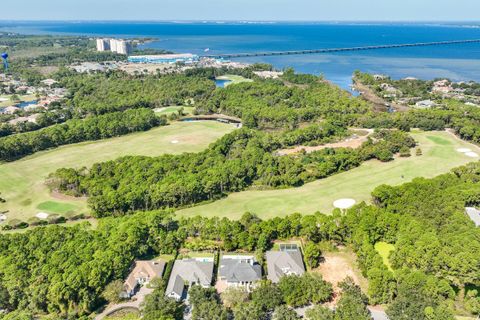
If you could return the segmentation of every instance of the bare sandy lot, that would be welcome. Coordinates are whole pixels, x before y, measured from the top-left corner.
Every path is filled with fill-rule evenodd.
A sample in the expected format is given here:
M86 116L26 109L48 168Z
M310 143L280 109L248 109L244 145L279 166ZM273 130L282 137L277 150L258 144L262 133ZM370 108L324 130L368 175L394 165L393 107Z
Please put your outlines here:
M277 152L280 155L288 155L297 153L304 149L308 153L328 148L351 148L355 149L360 147L367 139L369 135L373 133L374 129L362 129L362 131L367 131L367 135L360 135L356 134L342 141L318 146L305 146L301 145L293 148L287 149L282 149Z
M312 271L322 274L324 280L328 282L332 283L334 291L334 300L330 303L334 304L337 302L340 291L338 284L343 281L347 277L351 277L354 281L357 284L365 291L367 288L367 281L361 274L356 265L356 255L349 249L345 248L341 248L339 252L328 252L323 254L324 261L320 265L320 266Z

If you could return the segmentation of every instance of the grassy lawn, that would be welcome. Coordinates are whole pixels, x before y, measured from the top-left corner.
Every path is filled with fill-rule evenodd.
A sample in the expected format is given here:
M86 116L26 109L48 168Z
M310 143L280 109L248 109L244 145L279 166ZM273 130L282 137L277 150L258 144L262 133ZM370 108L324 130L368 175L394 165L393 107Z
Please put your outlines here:
M137 133L115 138L92 142L88 142L65 146L37 153L31 156L13 162L0 164L0 192L7 202L0 204L0 212L7 211L6 216L10 219L16 218L26 220L39 212L56 213L64 214L69 211L83 213L88 211L85 199L74 199L67 197L53 196L44 184L45 179L49 174L59 168L66 167L88 167L97 162L110 160L127 155L143 155L156 156L168 153L175 154L186 152L198 152L202 150L225 134L234 130L233 126L214 121L204 121L202 122L175 122L168 126L156 128L146 132ZM172 143L175 139L177 143Z
M238 75L226 75L222 76L216 77L217 80L225 80L232 81L224 85L226 86L234 84L236 84L244 82L253 82L253 80L252 79L248 79Z
M395 245L384 242L377 242L375 245L375 249L381 256L385 265L387 266L389 270L393 271L389 259L389 254L393 251L395 250Z
M10 99L12 95L1 95L0 98L0 107L5 107L17 104L17 102L14 102L10 100ZM30 95L18 95L20 102L27 102L32 101L37 99L35 95ZM5 101L2 100L5 99L9 99Z
M281 190L247 191L234 193L223 199L207 204L180 210L176 214L183 216L190 216L201 215L209 217L214 216L226 217L237 219L244 213L248 211L256 214L263 218L270 218L298 212L306 214L318 211L329 214L333 209L333 201L342 198L353 198L358 202L369 201L372 190L377 186L382 184L397 185L410 181L416 177L433 177L446 172L455 167L477 160L456 151L457 148L469 148L480 154L480 148L461 140L447 132L413 132L412 136L416 139L423 152L422 156L412 156L408 158L398 158L390 162L369 161L352 170L309 183L301 187Z
M126 308L121 310L120 310L106 317L105 319L112 320L134 320L141 319L141 317L140 313L137 309L131 308Z
M185 113L188 115L191 115L194 108L195 107L183 106L170 106L168 107L158 108L154 110L157 115L167 115L167 116L173 113L178 111L181 108L183 108Z
M183 255L192 258L214 258L214 254L210 252L195 251L191 251Z

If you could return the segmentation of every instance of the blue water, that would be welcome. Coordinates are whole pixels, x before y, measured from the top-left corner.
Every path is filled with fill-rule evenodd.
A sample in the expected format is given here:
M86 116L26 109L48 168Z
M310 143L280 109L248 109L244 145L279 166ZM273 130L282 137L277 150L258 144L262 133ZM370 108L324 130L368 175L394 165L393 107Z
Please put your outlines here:
M324 23L266 23L262 24L240 23L178 23L156 22L0 22L0 30L4 30L35 34L76 34L98 36L137 37L155 37L160 40L146 44L145 47L166 49L171 51L204 54L204 48L211 48L208 54L310 49L439 41L473 39L480 39L480 23L460 24L432 24ZM440 77L447 77L453 80L473 80L480 81L480 43L443 46L387 49L382 50L325 54L246 58L238 59L245 62L269 62L279 69L290 66L302 72L317 74L322 74L328 79L344 87L348 87L354 69L366 72L387 74L395 78L410 76L425 79Z
M215 82L216 86L221 88L225 88L225 86L229 83L233 81L229 80L226 80L216 79Z
M19 107L22 108L28 107L28 106L37 104L38 100L32 100L34 101L30 101L22 102L16 105Z

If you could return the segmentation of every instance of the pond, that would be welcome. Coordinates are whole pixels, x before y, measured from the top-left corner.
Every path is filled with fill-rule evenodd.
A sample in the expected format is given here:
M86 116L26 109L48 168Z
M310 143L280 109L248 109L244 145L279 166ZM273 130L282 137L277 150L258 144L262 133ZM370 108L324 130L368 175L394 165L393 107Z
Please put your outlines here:
M34 100L32 101L27 101L21 102L18 104L17 105L18 107L23 108L28 107L28 106L37 104L38 100Z
M225 88L228 84L232 82L231 80L221 79L216 79L215 82L216 86L221 88Z

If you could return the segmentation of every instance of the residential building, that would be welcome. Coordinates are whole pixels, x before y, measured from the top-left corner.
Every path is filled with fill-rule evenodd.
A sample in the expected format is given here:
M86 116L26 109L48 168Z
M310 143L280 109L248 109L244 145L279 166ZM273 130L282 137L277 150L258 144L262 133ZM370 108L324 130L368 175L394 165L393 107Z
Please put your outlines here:
M480 226L480 210L477 209L473 207L466 207L465 210L466 213L469 218L473 221L477 228L478 227Z
M102 52L111 50L110 49L110 40L108 39L97 39L96 42L97 47L97 51Z
M225 255L221 257L219 265L219 272L217 290L221 292L230 287L241 287L249 291L254 288L256 282L262 279L262 270L260 265L258 264L253 256L239 255Z
M2 109L0 109L0 113L7 114L14 114L16 111L22 109L16 106L9 106L7 107L6 107Z
M185 298L186 287L194 285L200 285L206 288L212 285L214 262L213 257L209 258L194 258L179 260L175 261L166 290L165 295L178 301L179 301Z
M118 54L128 55L131 50L130 49L130 43L124 40L116 40L116 48L115 52L120 53ZM112 51L114 51L113 49Z
M431 100L423 100L416 103L416 106L422 108L430 108L436 106L436 103Z
M58 83L56 80L52 79L44 79L46 80L42 80L41 83L45 85L50 87L55 84Z
M253 73L258 76L265 79L276 79L283 75L283 72L271 71L254 71Z
M280 245L280 251L270 251L266 252L267 271L268 273L267 278L274 283L278 283L281 277L291 275L302 275L305 271L302 255L297 245L285 244L287 245Z
M165 268L166 262L162 260L149 261L143 260L139 260L135 262L135 266L125 281L124 286L125 291L122 296L129 298L135 294L137 288L144 285L148 284L153 278L161 278L163 274Z
M117 52L117 40L112 38L113 39L109 39L109 44L111 53L112 52Z
M382 80L384 80L388 77L387 76L380 74L374 74L373 76L374 80L378 81Z

